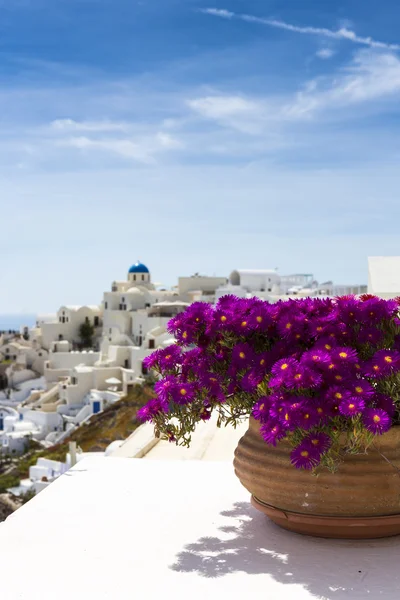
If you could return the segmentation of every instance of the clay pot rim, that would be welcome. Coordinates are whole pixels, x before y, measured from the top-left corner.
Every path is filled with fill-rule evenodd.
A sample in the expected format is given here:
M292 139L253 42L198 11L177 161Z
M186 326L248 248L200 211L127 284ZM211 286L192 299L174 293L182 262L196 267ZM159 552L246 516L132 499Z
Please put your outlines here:
M370 527L374 525L385 524L389 525L393 524L400 525L400 514L369 516L356 517L358 516L335 516L312 514L300 513L282 509L275 507L264 502L252 494L251 501L252 505L269 516L288 521L297 522L304 524L319 525L339 526Z

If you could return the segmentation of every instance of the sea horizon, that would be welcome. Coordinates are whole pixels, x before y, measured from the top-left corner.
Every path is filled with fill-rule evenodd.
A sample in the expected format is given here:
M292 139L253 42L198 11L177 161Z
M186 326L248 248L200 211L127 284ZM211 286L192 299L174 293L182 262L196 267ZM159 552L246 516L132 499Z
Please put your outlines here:
M36 314L30 313L18 313L16 314L0 314L0 331L15 330L19 331L21 326L26 326L33 327L36 322Z

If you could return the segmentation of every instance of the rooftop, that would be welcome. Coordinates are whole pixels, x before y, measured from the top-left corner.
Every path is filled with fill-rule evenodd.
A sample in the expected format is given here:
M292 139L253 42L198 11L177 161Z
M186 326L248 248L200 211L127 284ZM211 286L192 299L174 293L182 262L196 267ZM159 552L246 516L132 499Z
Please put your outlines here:
M396 556L400 545L399 538L371 541L331 541L299 536L279 529L250 506L248 493L234 476L232 462L176 461L89 457L83 460L0 525L1 543L0 556L2 567L1 596L8 600L56 600L85 599L108 600L116 596L150 600L168 597L171 589L176 600L204 598L228 598L234 600L263 597L273 600L300 600L397 599L400 577Z

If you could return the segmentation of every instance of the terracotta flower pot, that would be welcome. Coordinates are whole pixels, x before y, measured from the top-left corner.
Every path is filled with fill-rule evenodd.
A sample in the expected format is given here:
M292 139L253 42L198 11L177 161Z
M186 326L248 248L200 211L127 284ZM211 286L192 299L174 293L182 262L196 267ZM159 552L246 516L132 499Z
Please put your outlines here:
M236 474L244 486L252 495L252 504L266 514L277 524L284 528L298 533L331 538L377 538L400 534L400 427L395 427L385 434L375 438L374 447L368 448L368 454L346 455L337 472L333 474L323 469L317 476L307 471L295 469L290 462L291 446L283 440L275 447L265 443L259 432L259 423L250 417L249 429L241 439L235 452L234 466Z

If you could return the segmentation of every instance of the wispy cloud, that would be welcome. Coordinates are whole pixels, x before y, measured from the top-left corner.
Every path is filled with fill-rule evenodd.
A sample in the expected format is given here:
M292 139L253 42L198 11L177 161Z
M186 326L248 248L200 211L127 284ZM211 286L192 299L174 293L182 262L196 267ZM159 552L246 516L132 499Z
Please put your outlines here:
M396 98L400 90L400 59L396 56L388 53L382 54L367 50L358 51L352 62L345 68L331 76L320 77L309 81L297 92L280 96L269 95L254 97L233 96L216 93L212 95L191 99L188 103L191 109L203 117L217 122L232 129L257 136L270 132L272 128L284 127L287 122L302 121L317 117L321 121L323 117L330 119L334 115L336 119L339 113L343 121L354 117L354 106L364 106L367 111L382 111L386 101Z
M76 121L69 118L59 119L52 121L50 125L52 129L58 132L85 131L92 132L126 131L129 126L125 123L114 122L108 121Z
M371 37L358 36L355 32L345 27L335 30L310 26L298 26L281 20L257 17L252 15L236 13L223 9L207 8L200 11L203 13L226 19L239 19L243 21L260 24L301 34L320 36L332 39L349 41L353 43L367 46L378 49L396 50L400 50L400 44L394 43L389 43L376 40Z
M321 59L325 60L329 59L333 57L335 53L332 49L328 48L322 48L316 52L316 56Z

